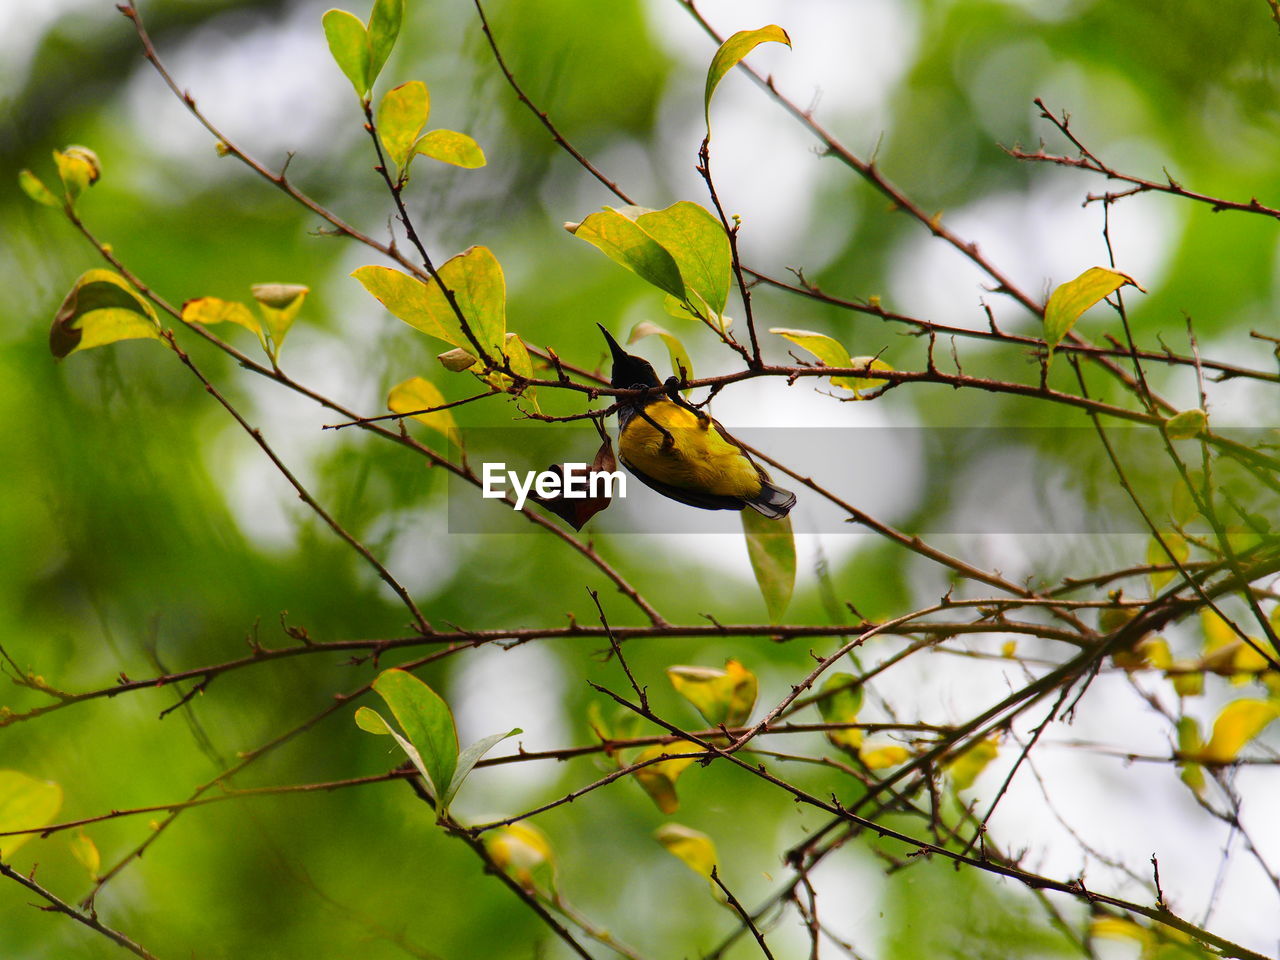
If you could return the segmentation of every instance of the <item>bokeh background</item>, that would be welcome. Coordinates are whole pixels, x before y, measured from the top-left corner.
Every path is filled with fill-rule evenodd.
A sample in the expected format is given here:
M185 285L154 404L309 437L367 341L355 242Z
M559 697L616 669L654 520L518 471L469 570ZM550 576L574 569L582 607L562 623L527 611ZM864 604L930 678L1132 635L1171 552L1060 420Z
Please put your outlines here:
M403 636L405 611L346 547L330 534L194 379L153 342L131 342L53 362L46 343L50 318L74 278L100 262L57 213L31 204L15 186L21 167L56 181L49 151L76 142L97 150L105 175L80 205L87 224L171 303L206 294L240 300L257 281L304 283L313 289L281 358L287 373L352 407L375 415L390 385L420 373L458 399L475 388L435 364L440 346L391 318L346 275L377 255L319 231L320 221L225 157L143 60L131 25L105 0L0 6L0 431L0 641L16 662L68 690L238 657L250 636L282 645L281 615L321 639ZM762 47L752 61L861 156L869 156L925 210L936 210L1036 297L1105 258L1097 177L1013 161L1001 146L1064 146L1031 103L1039 95L1112 167L1234 198L1275 202L1280 175L1280 32L1263 0L1174 5L1133 0L814 0L801 4L709 0L700 7L722 33L777 21L791 33L795 51ZM560 957L536 920L438 829L408 788L397 784L318 795L231 802L189 812L99 897L101 915L165 957ZM424 238L441 259L477 242L493 248L507 273L509 328L587 368L605 360L595 321L621 332L648 318L683 334L699 374L731 370L733 357L661 312L660 296L563 231L612 197L554 146L496 72L470 3L409 0L406 26L379 88L418 78L432 90L432 124L472 133L490 159L478 172L420 163L408 197ZM450 534L445 480L405 450L349 431L320 431L334 416L243 371L192 337L192 355L344 524L384 559L435 623L497 629L592 619L591 586L616 624L639 621L593 567L548 536ZM742 216L744 258L774 276L794 266L829 291L959 326L985 326L984 300L1007 330L1036 332L1036 320L988 289L974 266L891 208L742 76L729 76L716 99L715 173L726 207ZM706 197L693 165L702 130L702 80L714 45L675 0L494 0L489 15L514 71L569 138L645 206ZM385 237L391 214L349 84L330 61L319 22L325 2L145 0L141 7L168 68L230 138L274 168L292 151L292 181L362 229ZM0 765L61 783L65 818L181 799L232 761L371 678L375 668L312 655L220 677L188 709L156 719L177 695L163 689L90 702L0 730ZM1278 334L1276 225L1158 196L1138 196L1112 210L1116 262L1150 291L1128 299L1138 337L1184 349L1188 315L1208 356L1266 368L1269 348L1247 331ZM1119 762L1046 747L1042 765L1065 821L1138 869L1158 851L1166 893L1188 915L1261 951L1276 950L1275 894L1229 838L1226 828L1201 814L1168 765L1125 769ZM816 873L830 922L873 958L1065 956L1063 942L1021 891L927 862L893 873L865 846ZM652 841L662 814L626 782L540 820L559 856L561 889L581 909L651 956L697 956L731 926L698 879ZM469 652L424 675L455 707L464 741L518 724L529 750L589 742L587 680L621 681L588 641ZM865 404L838 404L807 386L768 382L723 392L715 414L730 427L848 427L851 452L859 427L1087 426L1055 408L920 385ZM600 550L675 622L763 620L735 516L717 534L601 536ZM946 574L853 529L802 535L793 621L896 614L947 591ZM714 836L740 898L754 903L783 872L776 854L819 820L715 766L684 779L679 820ZM1143 536L1030 537L993 533L940 536L938 544L1014 578L1055 578L1144 559ZM889 519L918 525L992 489L992 451L969 448L932 461L903 439L900 462L853 457L832 475L902 471ZM1001 696L1021 671L938 653L885 675L879 694L906 714L945 723ZM237 777L236 786L322 781L385 771L396 759L340 712ZM1007 849L1030 848L1027 865L1064 878L1087 868L1091 886L1142 896L1130 878L1081 853L1024 777L991 826ZM775 700L810 662L808 642L637 643L633 661L664 710L682 710L659 673L666 665L743 659ZM761 325L818 329L904 368L922 363L922 342L870 318L759 290ZM0 885L0 951L7 957L109 957L118 950L67 920L31 909L26 891ZM586 760L480 772L459 803L462 816L515 813L596 776ZM1168 734L1104 676L1064 739L1127 733L1129 749L1168 750ZM62 836L26 844L14 861L72 900L91 885ZM1215 423L1249 428L1280 423L1276 389L1232 381L1215 388ZM148 836L147 816L95 825L89 832L108 864ZM1027 356L961 343L966 369L1028 379ZM996 476L1060 466L1050 439L1002 451ZM501 400L457 410L462 425L511 427L518 411ZM1183 407L1197 404L1192 377L1157 375L1158 386ZM19 711L42 702L32 691L6 685L0 703ZM793 772L820 795L842 785L833 772ZM1255 837L1280 850L1275 817L1256 816ZM799 926L778 933L779 956L802 955ZM1262 768L1240 773L1240 789L1267 789ZM1002 778L996 763L974 792L987 798ZM904 642L886 637L864 655L874 661ZM1233 694L1209 685L1203 715ZM1101 944L1099 956L1129 957L1133 945ZM815 527L802 497L796 529Z

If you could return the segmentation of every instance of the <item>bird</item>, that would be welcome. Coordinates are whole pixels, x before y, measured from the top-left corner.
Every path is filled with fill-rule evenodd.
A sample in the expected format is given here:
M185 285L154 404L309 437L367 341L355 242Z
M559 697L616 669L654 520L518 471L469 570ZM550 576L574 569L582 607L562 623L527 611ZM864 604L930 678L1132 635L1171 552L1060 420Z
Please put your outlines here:
M651 489L682 503L707 510L742 510L747 507L772 520L786 517L796 502L795 494L774 484L765 470L753 460L743 445L710 416L685 401L678 393L679 381L673 376L662 382L650 362L624 351L605 327L598 323L612 354L611 386L618 389L641 389L664 388L664 393L624 399L617 411L619 459L630 472Z

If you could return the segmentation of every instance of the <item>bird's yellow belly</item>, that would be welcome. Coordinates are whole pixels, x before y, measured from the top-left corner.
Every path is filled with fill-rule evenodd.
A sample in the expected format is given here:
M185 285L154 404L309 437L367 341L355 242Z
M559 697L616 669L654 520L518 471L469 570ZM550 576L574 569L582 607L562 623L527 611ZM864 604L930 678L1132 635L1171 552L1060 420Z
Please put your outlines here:
M638 413L629 421L620 442L620 451L625 462L636 470L669 485L731 497L750 498L760 494L761 482L754 466L739 448L722 438L709 419L699 419L694 413L666 399L646 405L645 413L668 432L670 440Z

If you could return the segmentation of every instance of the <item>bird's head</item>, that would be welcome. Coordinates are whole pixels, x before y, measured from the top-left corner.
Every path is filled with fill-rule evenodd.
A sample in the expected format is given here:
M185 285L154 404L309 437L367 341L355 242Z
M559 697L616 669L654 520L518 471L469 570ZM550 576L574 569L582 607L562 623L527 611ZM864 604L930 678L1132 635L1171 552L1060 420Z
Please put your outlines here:
M611 386L617 389L627 389L635 387L656 387L662 385L652 365L641 357L629 354L624 350L603 326L598 324L609 346L613 359L611 375Z

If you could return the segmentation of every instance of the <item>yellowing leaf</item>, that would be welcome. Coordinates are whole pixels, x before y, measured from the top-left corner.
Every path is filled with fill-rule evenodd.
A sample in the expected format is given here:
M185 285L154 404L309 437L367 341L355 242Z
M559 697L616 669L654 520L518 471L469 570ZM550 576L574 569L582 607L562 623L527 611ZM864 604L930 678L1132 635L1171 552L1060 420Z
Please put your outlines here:
M363 706L357 709L354 715L354 719L358 727L367 732L377 735L392 735L392 730L381 715L371 708Z
M65 190L68 201L73 202L83 191L97 182L101 173L101 167L97 156L93 151L81 146L70 146L64 151L53 150L53 157Z
M332 9L323 14L322 25L332 57L352 84L358 96L363 99L372 85L370 70L372 57L368 33L364 25L355 15L341 9Z
M1006 640L1001 647L1001 656L1008 659L1012 659L1016 658L1017 648L1017 640Z
M1237 700L1226 705L1215 720L1212 733L1199 758L1205 763L1229 763L1234 761L1243 746L1258 735L1273 721L1280 717L1280 703L1273 701L1251 700Z
M993 736L978 742L947 764L947 772L954 788L958 793L971 787L981 773L998 754L999 736Z
M1203 767L1193 759L1199 757L1204 748L1199 724L1194 717L1183 715L1177 720L1178 747L1180 778L1198 795L1203 795L1206 783Z
M735 660L728 659L723 670L713 668L692 666L674 666L667 669L667 675L675 690L695 707L710 726L736 727L745 724L755 704L758 693L757 677Z
M831 674L818 690L818 707L824 723L855 723L863 701L864 694L860 681L852 674L840 672ZM837 747L853 753L859 749L863 740L863 730L855 728L825 731L828 741Z
M1203 649L1206 654L1210 654L1239 642L1237 635L1229 623L1225 620L1214 610L1208 607L1203 607L1200 612L1201 624L1205 639Z
M890 745L873 748L863 748L859 753L860 759L870 770L877 770L899 765L907 761L910 757L909 751L901 746Z
M1144 950L1155 945L1156 941L1152 933L1147 929L1127 918L1104 916L1094 917L1090 924L1090 936L1112 939L1122 939L1135 941L1143 946Z
M783 337L817 357L823 366L846 368L861 368L867 371L893 371L890 365L873 357L852 358L842 344L827 335L805 330L782 328L770 328L769 332ZM859 391L883 386L885 381L876 378L841 376L829 378L833 386L849 390L861 399Z
M415 149L415 143L429 116L430 102L427 86L420 81L411 81L393 88L384 94L379 104L376 119L377 130L386 154L399 168L406 165Z
M227 301L214 297L201 297L186 301L182 306L181 315L183 322L207 325L225 322L234 323L252 331L259 339L265 351L267 347L266 336L259 321L243 303Z
M37 779L16 770L0 770L0 833L45 827L53 821L62 804L63 790L57 783ZM0 837L0 859L8 859L18 849L38 834L25 833Z
M420 154L435 160L466 169L475 169L485 166L487 161L482 149L472 137L456 131L444 129L438 129L429 132L416 141L412 149L415 154Z
M1143 290L1129 275L1100 267L1092 267L1076 278L1057 287L1051 295L1045 309L1044 329L1046 342L1051 350L1059 344L1084 312L1127 283Z
M859 391L877 389L885 386L887 381L880 378L868 376L856 376L852 377L831 377L831 383L835 386L851 390L854 394L856 399L864 399ZM893 368L886 362L872 356L860 356L850 358L850 365L868 373L873 371L888 372L893 372Z
M80 275L56 313L50 333L50 348L54 357L61 359L75 352L124 340L144 338L161 339L159 324L152 306L139 295L123 277L108 269L94 269Z
M438 275L453 294L474 335L493 359L502 355L505 338L505 281L500 265L490 250L482 246L474 246L449 260L439 268ZM425 283L393 269L377 266L364 266L351 274L395 316L414 327L464 350L473 351L474 347L463 331L456 314L434 279Z
M19 173L18 178L20 187L29 198L40 204L51 207L60 207L62 203L33 172L27 169L23 169Z
M1180 412L1164 422L1163 428L1167 436L1171 439L1191 439L1204 433L1207 427L1207 415L1204 410L1196 408Z
M707 136L710 137L709 107L714 93L718 85L725 75L757 46L765 42L778 42L790 47L791 42L785 30L776 25L769 25L758 29L738 31L731 36L722 44L713 57L707 73L704 94L704 109L707 127Z
M696 873L710 880L712 870L716 867L718 858L714 842L705 834L679 824L669 823L661 826L656 830L654 836L668 851L683 862Z
M691 757L678 757L673 759L656 762L637 770L632 774L645 791L664 814L671 814L678 809L679 803L675 788L676 779L696 760ZM656 744L642 750L631 762L638 763L668 754L692 752L692 744Z
M1172 681L1175 692L1181 697L1202 696L1204 688L1204 672L1192 670L1188 672L1180 672L1173 675ZM1178 665L1194 667L1195 663L1189 664L1184 663Z
M251 292L258 305L264 321L268 353L274 364L278 359L280 349L309 291L308 287L295 284L265 283L252 285Z
M421 377L414 377L399 384L390 391L387 398L387 407L393 412L402 414L427 410L444 405L447 401L435 385ZM430 412L413 414L412 418L434 430L447 438L449 430L454 429L455 422L449 410L434 410Z
M485 835L485 844L490 856L498 866L509 874L527 890L533 890L535 886L534 873L541 868L549 868L554 872L554 854L547 838L539 829L527 822L517 822L497 829Z
M68 841L71 852L75 859L83 865L92 877L96 880L101 864L100 854L94 842L83 830L79 830Z

